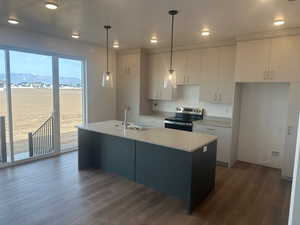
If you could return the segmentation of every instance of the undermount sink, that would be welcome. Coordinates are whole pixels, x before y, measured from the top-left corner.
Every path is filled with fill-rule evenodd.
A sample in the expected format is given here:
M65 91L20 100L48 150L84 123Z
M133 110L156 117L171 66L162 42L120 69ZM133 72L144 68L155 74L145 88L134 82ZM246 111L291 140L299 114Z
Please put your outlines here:
M128 124L127 129L131 130L135 130L140 131L147 129L145 126L139 124L129 123ZM114 126L118 128L123 128L123 122L120 124L115 124Z

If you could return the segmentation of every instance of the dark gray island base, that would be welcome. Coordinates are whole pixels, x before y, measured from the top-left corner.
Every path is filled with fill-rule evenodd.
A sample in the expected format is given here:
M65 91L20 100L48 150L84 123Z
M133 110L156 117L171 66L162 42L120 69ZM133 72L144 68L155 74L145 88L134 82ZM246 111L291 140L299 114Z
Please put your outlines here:
M215 183L216 155L217 139L207 145L190 152L125 138L82 129L78 128L78 135L79 148L78 155L78 164L80 170L92 168L96 168L125 177L133 181L144 185L166 194L183 200L186 204L187 213L191 213L195 206L205 198L214 187Z

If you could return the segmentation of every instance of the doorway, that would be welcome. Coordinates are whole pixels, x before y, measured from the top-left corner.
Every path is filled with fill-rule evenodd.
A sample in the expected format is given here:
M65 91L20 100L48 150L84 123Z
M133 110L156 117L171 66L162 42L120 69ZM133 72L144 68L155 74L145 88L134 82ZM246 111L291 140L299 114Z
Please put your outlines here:
M252 83L250 84L241 84L241 104L239 137L238 156L238 160L260 165L281 169L283 160L286 129L287 112L288 104L288 96L289 84L256 84Z

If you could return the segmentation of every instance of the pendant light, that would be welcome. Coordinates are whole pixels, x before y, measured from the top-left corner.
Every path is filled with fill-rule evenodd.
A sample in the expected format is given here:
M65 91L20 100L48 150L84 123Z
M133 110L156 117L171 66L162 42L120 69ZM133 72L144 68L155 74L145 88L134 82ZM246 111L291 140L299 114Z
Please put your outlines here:
M171 10L168 12L170 16L171 15L172 22L171 27L171 41L170 58L170 67L164 79L164 88L176 88L176 72L173 67L173 45L174 27L174 18L177 13L178 15L178 11L176 10Z
M108 69L109 65L109 60L108 62L109 58L108 53L109 49L108 44L108 32L110 28L111 30L111 26L107 25L104 26L104 27L106 31L106 71L103 73L102 78L102 85L103 87L107 87L112 88L113 86L113 81L111 71L110 73Z

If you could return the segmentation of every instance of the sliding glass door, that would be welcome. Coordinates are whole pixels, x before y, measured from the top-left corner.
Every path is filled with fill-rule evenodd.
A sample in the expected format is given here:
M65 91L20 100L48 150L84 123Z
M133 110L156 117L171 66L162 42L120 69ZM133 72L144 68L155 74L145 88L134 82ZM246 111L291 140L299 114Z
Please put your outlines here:
M3 50L0 49L0 116L6 119L5 123L6 131L6 150L8 162L38 157L64 150L71 150L77 148L77 134L75 126L83 122L84 103L83 100L83 89L84 61L80 59L69 58L56 55L7 49ZM1 148L1 133L0 136L0 159L2 163ZM0 118L0 131L1 129L1 117Z
M40 149L33 149L40 152L46 148L46 139L50 137L51 134L42 133L38 134L39 130L43 125L52 115L53 110L52 69L52 57L45 55L29 53L17 51L10 51L10 78L12 111L13 131L13 144L15 160L25 159L30 157L29 133L33 133L33 148L42 148ZM38 152L34 152L36 155Z
M82 83L83 67L83 62L79 60L70 59L64 58L59 58L59 85L60 107L60 132L61 150L67 150L77 148L77 130L75 126L83 122L83 87Z
M2 49L0 49L0 164L6 162L10 160L10 150L9 139L7 138L9 134L7 125L8 123L8 115L7 108L8 110L7 99L7 95L6 74L6 68L5 51Z

